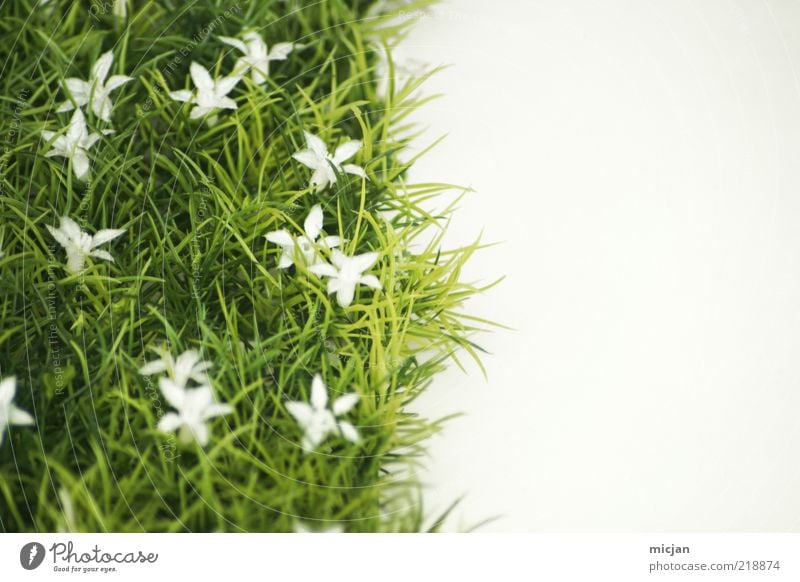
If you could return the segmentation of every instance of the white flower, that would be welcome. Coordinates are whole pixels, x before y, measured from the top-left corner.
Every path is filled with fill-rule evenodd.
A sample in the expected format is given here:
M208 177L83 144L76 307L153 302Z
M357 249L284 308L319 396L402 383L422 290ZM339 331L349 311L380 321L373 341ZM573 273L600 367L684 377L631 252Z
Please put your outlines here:
M68 217L64 216L60 220L60 225L57 229L47 225L49 231L60 245L65 249L67 256L67 263L66 270L72 274L78 273L84 270L87 257L91 257L112 262L113 258L107 251L97 250L98 246L109 242L125 233L125 229L104 229L99 231L94 235L90 235L82 230L77 223Z
M90 163L87 152L102 136L97 133L88 134L84 113L78 108L73 115L66 133L57 137L52 143L51 149L44 156L51 157L57 156L64 157L72 161L73 170L77 179L84 182L88 176ZM43 130L42 135L46 142L56 136L56 132ZM107 135L114 132L111 130L104 130L102 134Z
M309 267L309 271L320 276L330 277L327 288L328 294L336 292L339 305L347 308L352 302L357 284L362 284L375 289L381 289L381 283L375 275L363 275L364 271L374 265L378 258L378 253L372 252L349 257L337 250L333 250L331 258L333 265L325 263L318 263Z
M0 382L0 446L2 443L5 435L6 429L9 425L30 425L34 424L34 419L30 414L16 407L12 402L16 392L16 378L12 376Z
M266 82L269 72L270 61L277 60L285 60L292 51L294 47L293 43L286 42L275 44L270 51L262 38L256 31L250 31L242 34L242 40L229 37L219 37L221 41L237 49L245 55L237 60L234 70L237 74L244 75L249 69L253 81L260 85Z
M320 375L316 374L312 380L310 400L310 404L299 401L289 401L285 404L287 409L304 431L302 442L303 450L311 451L324 441L329 434L337 434L354 443L359 441L359 435L355 427L349 422L336 419L348 412L359 402L359 396L354 393L349 393L339 397L333 403L331 409L327 408L328 397L327 388Z
M325 527L321 527L313 526L301 521L296 521L293 528L295 533L343 533L344 530L342 526L337 524Z
M317 136L309 132L304 132L307 148L296 153L291 157L313 170L309 186L314 186L317 193L323 190L330 184L337 182L337 173L344 172L366 178L366 174L363 168L354 164L342 164L358 152L362 145L361 141L354 140L348 141L338 146L333 155L328 152L324 142Z
M294 265L295 248L299 248L305 259L307 264L312 264L316 262L316 251L315 244L321 233L324 218L322 209L320 205L315 205L310 211L304 223L304 229L306 234L295 238L287 231L283 229L272 231L264 236L268 241L278 245L282 248L282 254L277 267L283 269ZM342 243L338 236L325 236L318 241L323 248L331 249Z
M217 79L212 78L208 70L196 62L192 62L190 66L190 74L197 91L185 90L174 91L169 93L171 98L180 102L187 102L194 105L190 113L190 119L197 119L212 114L207 120L208 125L214 125L218 119L216 112L220 109L237 109L237 104L233 99L227 96L242 78L236 75L228 76Z
M202 360L198 352L192 349L186 350L175 359L166 349L161 349L159 359L147 363L138 370L141 375L149 375L165 373L179 386L185 388L190 379L200 384L208 384L207 370L212 366L211 362Z
M70 111L76 107L80 108L90 103L95 116L109 123L113 105L109 96L110 92L133 80L133 78L125 75L113 75L105 82L113 62L113 53L109 51L102 55L94 64L88 82L77 78L66 78L64 83L74 102L66 101L56 111L61 112ZM116 15L117 5L115 4L114 8ZM123 1L122 6L126 6Z
M173 432L177 430L179 440L185 444L189 443L194 439L202 446L207 445L209 438L209 432L206 422L212 418L232 413L233 409L230 405L215 402L210 385L203 385L193 388L188 388L167 377L160 377L159 382L159 387L166 400L178 412L170 412L164 415L158 423L158 429L164 432Z
M403 87L414 77L424 74L424 66L420 62L405 56L401 47L395 47L391 49L391 67L390 63L389 52L384 44L375 43L373 47L377 55L377 61L375 69L376 85L376 91L378 98L386 100L393 80L395 89Z
M113 8L113 12L114 16L122 20L124 20L127 16L127 0L114 0Z

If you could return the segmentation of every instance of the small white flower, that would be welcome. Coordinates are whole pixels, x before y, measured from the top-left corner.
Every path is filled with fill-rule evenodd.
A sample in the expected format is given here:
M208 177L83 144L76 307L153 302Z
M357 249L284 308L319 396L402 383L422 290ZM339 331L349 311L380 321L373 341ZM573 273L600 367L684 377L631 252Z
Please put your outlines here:
M310 403L299 401L287 401L285 405L290 414L294 417L304 432L302 446L305 451L311 451L321 444L329 434L337 434L354 443L358 442L359 434L355 427L349 422L336 419L350 411L359 402L359 396L354 393L348 393L337 398L330 409L327 408L328 399L327 388L320 375L316 374L313 378L311 388Z
M347 173L366 178L366 174L363 168L354 164L342 164L353 157L360 149L362 145L361 141L354 140L348 141L338 146L332 156L328 151L324 142L318 136L304 130L307 148L296 153L291 157L313 170L309 185L315 187L315 192L322 192L328 185L337 181L337 173Z
M377 96L382 100L387 98L393 80L395 89L401 88L416 76L421 76L424 72L423 64L404 55L402 47L391 47L391 68L390 65L389 52L384 44L374 43L374 48L377 58L375 71Z
M58 112L70 111L76 107L80 108L90 103L93 111L96 116L104 121L109 122L113 106L109 95L112 91L133 80L133 78L125 75L113 75L106 81L109 72L113 63L113 53L109 51L102 55L94 64L88 82L77 78L68 78L63 82L74 102L68 100L57 109ZM114 7L116 15L117 3ZM122 3L123 9L126 4Z
M323 211L320 205L315 205L310 211L304 223L305 236L293 237L289 232L283 229L270 232L264 236L268 241L280 246L282 250L281 257L278 264L278 268L284 269L294 265L295 249L299 248L308 265L315 263L317 258L315 244L321 233L324 219ZM331 249L341 244L341 239L337 236L326 236L319 239L319 244L324 248Z
M210 385L203 385L193 388L188 388L167 377L160 377L159 382L159 387L166 400L177 412L170 412L164 415L158 423L158 429L164 432L173 432L177 430L179 440L186 445L195 439L201 446L207 445L209 438L209 430L205 422L215 417L232 413L233 409L230 405L215 402Z
M318 263L309 267L309 271L317 275L329 277L327 293L337 293L337 300L340 306L347 307L351 304L354 297L356 285L362 284L375 289L381 289L381 283L375 275L363 275L363 272L373 266L377 261L379 254L375 252L366 253L350 257L337 250L333 250L331 258L333 265L325 263Z
M149 375L165 373L179 386L185 388L190 379L200 384L208 384L207 370L212 366L211 362L202 360L198 352L192 349L186 350L175 359L166 349L161 349L159 359L147 363L138 370L141 375Z
M124 20L127 16L127 0L114 0L113 9L113 15L119 19Z
M0 446L2 443L5 435L6 429L9 425L30 425L34 424L34 420L31 415L15 406L12 402L16 393L16 378L12 376L1 381L0 384Z
M293 528L295 533L343 533L344 530L342 526L337 524L324 527L313 526L301 521L296 521Z
M195 104L190 113L190 119L196 119L208 116L207 123L211 126L215 124L218 118L216 112L221 109L237 109L237 104L233 99L227 96L241 80L241 76L235 75L214 79L210 75L208 70L196 62L192 62L190 66L190 75L195 86L196 91L186 90L173 91L169 93L170 97L177 101Z
M274 44L270 51L262 38L256 31L248 31L242 35L242 39L227 37L219 37L221 41L239 50L244 55L237 60L234 70L237 74L244 75L249 69L253 81L260 85L266 82L269 72L270 61L279 60L285 60L294 48L293 43L286 42Z
M51 149L44 156L51 157L57 156L64 157L72 161L73 171L78 180L85 181L88 176L90 163L87 152L102 136L97 133L88 134L84 113L78 108L73 115L66 133L57 137L52 143ZM46 142L56 136L56 132L43 130L42 135ZM111 130L104 130L101 134L106 135L113 133Z
M94 235L90 235L82 230L77 223L68 217L64 216L60 220L60 224L58 228L47 225L48 230L60 245L65 249L67 256L67 263L66 270L72 274L78 273L84 270L87 257L91 257L112 262L113 258L107 251L97 250L98 246L109 242L125 233L125 229L104 229L99 231Z

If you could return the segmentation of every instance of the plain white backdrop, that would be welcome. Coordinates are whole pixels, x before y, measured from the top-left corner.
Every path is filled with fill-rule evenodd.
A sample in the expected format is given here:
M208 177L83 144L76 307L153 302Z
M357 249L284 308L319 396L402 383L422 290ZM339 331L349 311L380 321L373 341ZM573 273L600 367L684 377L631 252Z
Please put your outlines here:
M426 91L445 95L415 116L431 139L447 132L447 140L417 165L413 178L459 183L476 189L463 202L447 236L452 245L469 242L483 229L485 239L503 243L480 254L468 268L467 278L486 281L506 274L505 283L469 304L469 310L516 328L485 336L487 381L473 367L467 375L454 369L438 379L418 409L431 417L463 411L432 444L427 481L429 509L441 509L461 494L467 494L449 529L463 528L492 515L502 516L484 529L503 531L800 531L800 2L793 0L452 0L425 12L401 53L430 63L452 65L429 82Z

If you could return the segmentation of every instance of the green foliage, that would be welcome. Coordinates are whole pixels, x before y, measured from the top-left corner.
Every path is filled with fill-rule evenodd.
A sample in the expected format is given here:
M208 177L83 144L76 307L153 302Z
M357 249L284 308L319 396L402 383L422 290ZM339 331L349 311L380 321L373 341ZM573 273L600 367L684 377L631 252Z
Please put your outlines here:
M441 426L408 412L408 406L461 349L477 359L478 348L468 338L486 323L462 312L463 303L479 289L460 280L461 268L479 245L445 251L440 240L451 209L433 216L424 208L449 185L407 183L408 114L421 104L417 79L381 98L377 95L375 39L395 40L411 21L365 17L373 2L334 0L299 4L274 0L133 0L124 23L112 16L110 2L11 0L2 5L0 56L0 249L0 377L18 377L17 405L35 416L36 427L12 427L0 449L0 531L292 531L299 520L320 528L336 523L348 531L417 531L426 527L415 472L426 439ZM137 371L164 344L174 354L193 347L214 363L210 373L215 396L234 407L234 414L212 420L209 446L184 445L155 427L168 408L154 380ZM41 131L64 129L72 115L54 110L66 98L60 81L67 76L85 79L98 56L109 49L116 55L112 74L129 74L136 80L113 92L113 132L90 149L91 179L80 184L64 158L48 157ZM265 233L282 227L298 233L312 205L323 205L326 233L341 235L347 255L378 250L381 259L371 271L382 281L382 291L361 286L351 307L342 308L302 263L286 271L275 268L281 249L264 241ZM273 63L268 84L258 87L247 76L231 94L239 109L222 112L215 127L189 118L189 106L170 100L168 91L189 88L188 66L195 60L215 74L229 74L237 55L216 37L238 35L244 28L257 28L269 44L288 41L301 44L286 60ZM332 436L313 454L300 450L301 431L284 406L285 400L306 399L313 374L321 373L332 394L357 391L362 401L349 417L362 434L358 445ZM346 174L319 195L308 187L309 170L290 156L305 147L302 130L315 132L331 146L350 138L364 140L355 162L367 169L368 181ZM68 215L91 233L103 228L126 228L126 234L108 245L115 262L91 261L83 274L67 275L64 254L45 227ZM90 132L107 126L87 110Z

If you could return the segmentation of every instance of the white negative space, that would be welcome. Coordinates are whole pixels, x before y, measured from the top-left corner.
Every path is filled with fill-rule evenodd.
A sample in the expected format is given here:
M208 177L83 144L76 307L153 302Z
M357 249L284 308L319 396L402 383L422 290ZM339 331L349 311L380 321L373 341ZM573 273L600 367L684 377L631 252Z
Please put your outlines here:
M463 411L432 444L426 481L428 509L442 509L459 494L468 494L449 529L459 529L498 513L504 516L484 529L511 531L800 531L800 163L800 3L792 1L518 0L453 0L426 12L402 49L408 57L451 66L428 82L426 92L445 94L414 117L429 128L428 140L447 132L447 140L414 167L416 181L448 181L473 187L448 231L450 244L467 243L483 227L485 240L503 243L479 254L467 269L467 278L486 280L506 274L505 283L471 302L468 310L517 328L486 336L488 382L472 366L468 375L454 369L439 377L417 408L430 417Z

